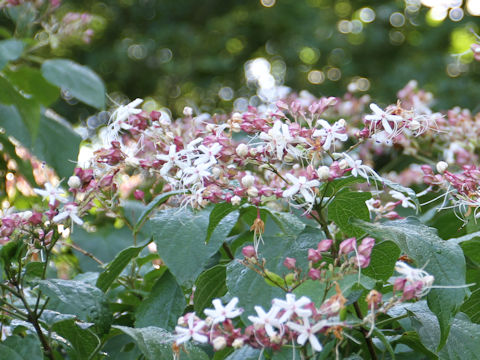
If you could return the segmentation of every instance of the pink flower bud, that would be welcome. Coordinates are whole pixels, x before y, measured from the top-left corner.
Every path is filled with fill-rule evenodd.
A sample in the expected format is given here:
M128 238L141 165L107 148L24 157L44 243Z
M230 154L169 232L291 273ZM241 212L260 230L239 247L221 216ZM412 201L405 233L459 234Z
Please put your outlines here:
M320 261L322 258L322 256L320 252L314 249L308 249L308 260L314 262L314 263Z
M355 246L356 246L356 238L353 237L345 240L340 243L339 250L339 254L347 254L353 251Z
M35 212L29 219L29 222L33 225L37 225L41 223L42 221L42 213Z
M372 249L375 244L375 239L374 239L370 237L367 237L363 239L361 244L359 245L358 250L359 253L367 257L369 257L371 253Z
M136 200L143 200L145 194L143 194L145 193L141 190L138 189L134 191L134 196Z
M359 255L352 258L352 260L353 264L358 267L363 268L367 268L370 263L370 257L365 256L361 254L357 254Z
M413 285L409 284L405 286L403 292L402 300L410 300L416 297L417 290L415 285Z
M313 280L317 280L321 278L321 271L317 269L313 268L311 268L308 273L308 276Z
M294 258L286 257L286 258L283 263L283 264L286 268L291 270L295 269L296 261L296 259Z
M394 282L393 289L395 291L402 291L404 288L407 280L404 278L396 278Z
M243 246L242 253L246 258L255 258L257 254L256 253L255 249L252 245L249 245L244 247Z
M331 239L323 239L325 240L321 240L318 244L318 246L317 248L319 252L324 252L329 251L333 243L333 240Z

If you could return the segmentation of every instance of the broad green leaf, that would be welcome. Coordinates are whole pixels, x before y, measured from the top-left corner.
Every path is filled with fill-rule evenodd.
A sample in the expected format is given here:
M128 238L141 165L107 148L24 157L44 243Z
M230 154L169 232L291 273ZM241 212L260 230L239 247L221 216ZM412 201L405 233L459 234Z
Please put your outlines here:
M203 310L206 308L211 307L211 303L213 299L222 297L227 292L226 283L226 267L223 265L217 265L207 270L200 275L196 281L195 284L196 289L194 295L194 309L197 314L203 314Z
M172 350L172 345L174 338L172 334L161 328L151 326L143 328L132 328L124 326L114 326L114 328L118 329L133 338L145 357L150 360L169 359L174 359L174 354ZM185 345L185 351L182 349L180 353L180 359L185 360L207 360L209 359L205 352L192 344L190 343Z
M107 301L102 291L98 288L80 281L55 279L49 280L42 280L38 281L39 287L43 294L49 297L48 308L66 314L74 314L80 319L89 322L93 322L97 327L98 333L107 333L112 321L112 315Z
M182 290L168 270L155 284L149 295L142 301L135 314L136 319L135 323L135 327L142 328L150 326L154 326L169 330L174 329L178 319L182 314L186 306L186 301Z
M480 281L479 283L480 275L480 270L476 269L467 269L467 282L476 284L474 286L469 288L472 292L468 299L461 306L460 310L468 316L472 322L480 323Z
M328 218L333 221L343 232L349 236L361 237L365 232L365 231L352 223L351 218L368 221L370 217L369 211L365 203L365 201L371 198L371 194L366 192L353 192L349 190L343 190L337 194L332 202L328 207Z
M279 227L285 235L290 235L294 236L299 234L305 229L306 225L295 215L289 212L281 212L268 209L268 213Z
M49 106L60 96L60 92L58 88L47 82L38 69L26 66L22 66L6 72L7 77L11 84L12 84L18 89L32 97L44 106Z
M90 359L93 354L98 351L97 347L100 345L100 339L88 328L81 327L76 323L74 319L67 319L62 321L57 322L52 326L52 330L68 341L73 351L70 351L70 356L77 360Z
M104 271L100 274L98 279L95 285L105 293L115 280L121 273L126 267L133 258L137 256L144 247L143 245L139 247L130 247L123 250L116 256L114 260L107 265Z
M45 327L51 328L55 323L76 318L76 316L71 314L63 314L59 312L51 310L45 309L42 313L40 319L42 323Z
M62 59L46 60L42 65L41 69L42 73L46 80L64 90L68 91L72 96L89 105L98 109L103 109L105 106L105 88L103 83L99 76L89 68L78 64L70 60Z
M363 183L367 180L361 177L355 177L351 175L350 176L346 176L338 178L325 184L326 185L322 185L321 192L325 191L325 196L329 197L332 196L340 191L341 189L354 184Z
M403 220L389 221L379 224L372 224L360 221L354 222L359 226L376 238L395 242L402 252L415 261L415 266L420 268L424 267L427 272L435 277L434 285L456 286L465 284L465 274L466 268L464 255L459 245L445 241L439 238L435 230L420 223L417 219L411 217ZM440 347L445 343L448 333L451 320L463 302L466 292L465 288L443 289L431 289L427 297L429 306L438 318L441 331Z
M232 261L227 267L227 281L228 295L239 297L241 306L245 309L242 315L242 320L249 325L248 315L255 314L254 305L261 305L266 311L270 308L272 299L276 297L284 297L285 292L279 287L268 285L262 277L252 270L249 269L238 261ZM307 253L309 248L316 248L317 244L324 236L322 231L307 226L304 231L295 237L291 236L264 236L264 245L260 247L259 255L266 259L266 268L270 271L282 276L289 271L283 266L283 262L286 257L292 257L297 259L297 266L307 271L308 265ZM236 259L243 259L240 247L236 253Z
M309 298L318 306L322 303L327 294L326 291L326 284L323 282L311 280L309 279L296 288L293 292L299 299L302 296L306 296Z
M40 342L37 336L32 334L27 334L25 337L21 337L17 335L9 336L4 342L0 343L0 360L12 360L16 359L25 360L43 360L43 353Z
M393 275L395 263L400 255L400 250L397 245L393 242L389 241L384 241L374 245L373 250L372 249L371 260L370 265L366 268L362 270L362 273L370 277L380 280L386 281Z
M133 244L133 238L130 230L126 227L119 229L114 228L112 224L108 224L97 228L95 232L88 232L80 227L76 227L74 231L71 235L72 240L83 249L93 254L99 259L104 262L111 262L119 252ZM101 267L98 263L86 256L74 251L79 260L80 266L83 271L101 271Z
M133 232L137 233L144 223L147 218L154 209L162 204L168 200L171 196L186 193L182 190L176 190L172 191L158 195L145 207L135 224Z
M24 276L28 279L29 278L38 278L42 277L45 264L41 262L30 262L26 264Z
M241 348L236 350L225 359L226 360L257 360L259 359L260 351L259 349L255 349L248 346L245 346Z
M227 237L237 221L238 215L236 211L229 214L220 222L213 234L209 243L205 244L205 239L209 222L210 208L195 212L188 208L180 209L175 208L161 211L148 221L153 231L153 237L156 243L159 255L165 263L181 285L193 285L193 282L208 264L209 260L218 250Z
M2 70L5 65L10 61L18 59L21 55L24 49L24 45L22 41L18 40L10 39L0 41L0 70Z
M14 160L18 167L17 172L23 176L29 183L30 185L35 186L36 182L33 176L33 169L30 161L19 157L16 152L15 146L12 143L6 134L0 134L0 142L3 147L3 151L7 154L9 158ZM2 106L0 106L0 114L2 110Z
M9 135L15 137L18 141L22 141L22 138L29 140L25 143L21 143L28 147L31 145L36 138L38 133L40 120L41 110L40 103L35 100L35 99L24 96L19 92L15 88L5 77L0 76L0 98L0 104L9 105L14 105L21 120L21 124L17 124L5 116L0 116L0 125L5 128ZM20 133L20 137L17 137L21 131L22 128L26 130L28 135L26 136ZM6 110L11 112L13 110Z
M480 325L472 323L464 314L460 313L453 319L449 335L445 345L438 353L437 351L441 337L441 333L438 321L435 315L429 310L424 301L412 304L406 304L404 307L411 315L412 324L418 333L423 345L430 351L438 355L440 359L450 360L455 359L461 360L466 359L478 359L480 352Z
M439 357L431 351L426 348L422 343L418 334L414 331L408 331L403 333L400 339L396 340L395 343L405 344L406 345L412 349L423 354L428 356L431 359L436 359Z
M215 229L224 217L235 210L239 207L233 206L231 203L223 202L222 203L216 204L210 214L209 219L209 223L207 231L207 235L204 243L208 243Z

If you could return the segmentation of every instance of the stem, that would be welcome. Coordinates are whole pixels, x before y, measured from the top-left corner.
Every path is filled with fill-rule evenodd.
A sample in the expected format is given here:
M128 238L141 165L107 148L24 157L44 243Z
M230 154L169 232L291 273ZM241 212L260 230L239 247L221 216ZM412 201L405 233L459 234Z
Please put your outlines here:
M90 258L98 263L99 265L104 266L104 263L89 252L83 249L76 245L77 244L71 243L62 242L59 244L70 247L75 250Z
M226 242L225 241L222 245L223 248L227 254L230 259L233 260L234 258L234 256L230 248Z
M368 331L362 326L361 325L360 330L363 335L365 339L366 344L372 360L378 360L375 350L372 340L368 335ZM361 310L357 301L353 303L356 314L359 319L363 319L363 316Z
M14 317L19 318L19 319L24 321L28 321L28 318L25 316L27 315L20 312L18 312L12 311L2 306L0 306L0 311L6 312L7 313Z

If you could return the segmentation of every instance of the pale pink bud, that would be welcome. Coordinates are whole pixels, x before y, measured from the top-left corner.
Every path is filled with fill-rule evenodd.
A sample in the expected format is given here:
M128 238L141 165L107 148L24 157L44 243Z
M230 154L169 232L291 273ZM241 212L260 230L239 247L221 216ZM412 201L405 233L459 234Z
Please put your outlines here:
M308 276L313 280L317 280L321 278L321 271L317 269L313 268L311 268L308 273Z
M244 247L243 246L242 253L246 258L254 258L256 257L256 253L255 249L252 245L248 245Z
M323 240L322 240L318 243L318 247L317 248L319 252L324 252L328 251L331 247L333 243L333 240L331 239L325 239Z
M340 243L339 250L339 254L347 254L353 251L356 244L356 238L353 237L345 240Z
M322 258L321 253L318 251L314 249L308 249L308 260L314 262L314 263L320 261Z
M363 239L361 244L359 245L358 250L359 253L365 256L370 256L372 249L375 244L375 239L374 239L370 237L367 237Z
M141 190L138 189L134 191L134 196L136 200L142 200L144 197L144 192Z
M415 285L409 284L404 287L403 292L402 300L410 300L416 297L417 289Z
M294 258L286 257L283 263L283 264L287 269L291 270L295 269L296 261L296 259Z
M393 290L396 291L402 291L404 288L407 281L405 278L396 278L393 285Z

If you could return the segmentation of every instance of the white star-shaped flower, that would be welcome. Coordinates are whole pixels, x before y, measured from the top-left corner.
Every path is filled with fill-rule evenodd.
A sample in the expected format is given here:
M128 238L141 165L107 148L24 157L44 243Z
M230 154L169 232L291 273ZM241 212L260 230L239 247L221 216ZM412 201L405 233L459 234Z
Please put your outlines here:
M52 185L52 184L48 182L46 183L45 184L45 189L40 189L34 188L34 192L41 196L45 199L49 198L49 205L53 206L57 200L63 203L65 203L69 200L66 198L66 194L64 190L58 187Z
M287 326L294 331L298 333L297 341L299 345L304 345L308 339L314 351L320 352L323 348L315 335L315 333L319 331L323 328L330 325L329 321L322 320L312 326L308 317L303 317L303 324L300 324L292 322L287 322Z
M205 326L205 321L199 320L194 324L195 318L194 312L188 319L187 324L187 328L179 326L174 327L177 334L175 340L176 344L179 345L192 339L198 342L203 343L208 342L208 337L200 332Z
M57 223L65 219L69 218L75 223L79 225L83 225L83 221L78 215L78 206L74 203L68 203L63 207L62 211L57 214L52 220Z
M338 121L331 126L326 120L321 119L316 122L321 125L323 129L318 129L313 132L314 137L320 136L325 139L323 146L323 150L329 150L331 146L337 139L341 141L345 141L348 139L348 135L345 132L345 122L343 119Z
M381 122L384 130L388 133L390 137L394 137L399 134L397 134L398 127L398 123L404 120L402 116L389 114L389 113L383 110L375 103L370 104L370 109L372 110L373 114L365 116L365 119L372 122L375 126L379 122ZM394 124L393 128L391 127L390 122Z
M277 315L280 310L279 306L272 306L272 307L267 314L261 306L255 306L254 308L256 311L258 316L248 316L248 318L254 325L256 329L263 326L268 336L273 337L276 333L274 327L279 329L281 328L281 324L277 318Z
M302 307L312 302L308 297L304 296L297 300L295 295L290 293L286 295L286 300L276 299L273 300L273 304L277 306L281 309L285 311L281 317L280 316L279 322L282 323L290 319L293 314L295 314L301 317L308 317L312 315L312 311L308 309L305 309Z
M290 133L288 125L284 123L279 120L276 120L272 128L267 133L263 132L259 135L260 139L264 140L268 142L267 146L269 146L272 150L276 152L277 159L282 160L284 155L284 151L287 147L294 139Z
M416 207L415 205L410 198L406 196L402 193L394 190L390 190L389 194L394 198L400 201L401 201L401 206L405 208L411 207L411 208L415 209Z
M213 299L212 303L215 309L204 309L204 313L212 319L212 324L214 325L220 323L224 321L228 318L229 319L234 318L240 315L244 311L235 307L239 301L237 297L233 297L230 301L226 306L223 306L220 299Z
M314 191L311 189L320 185L320 182L317 180L313 180L307 181L306 177L302 176L298 178L288 172L285 176L292 184L291 186L282 193L282 196L286 198L290 198L299 192L303 196L306 203L313 204L315 197Z

